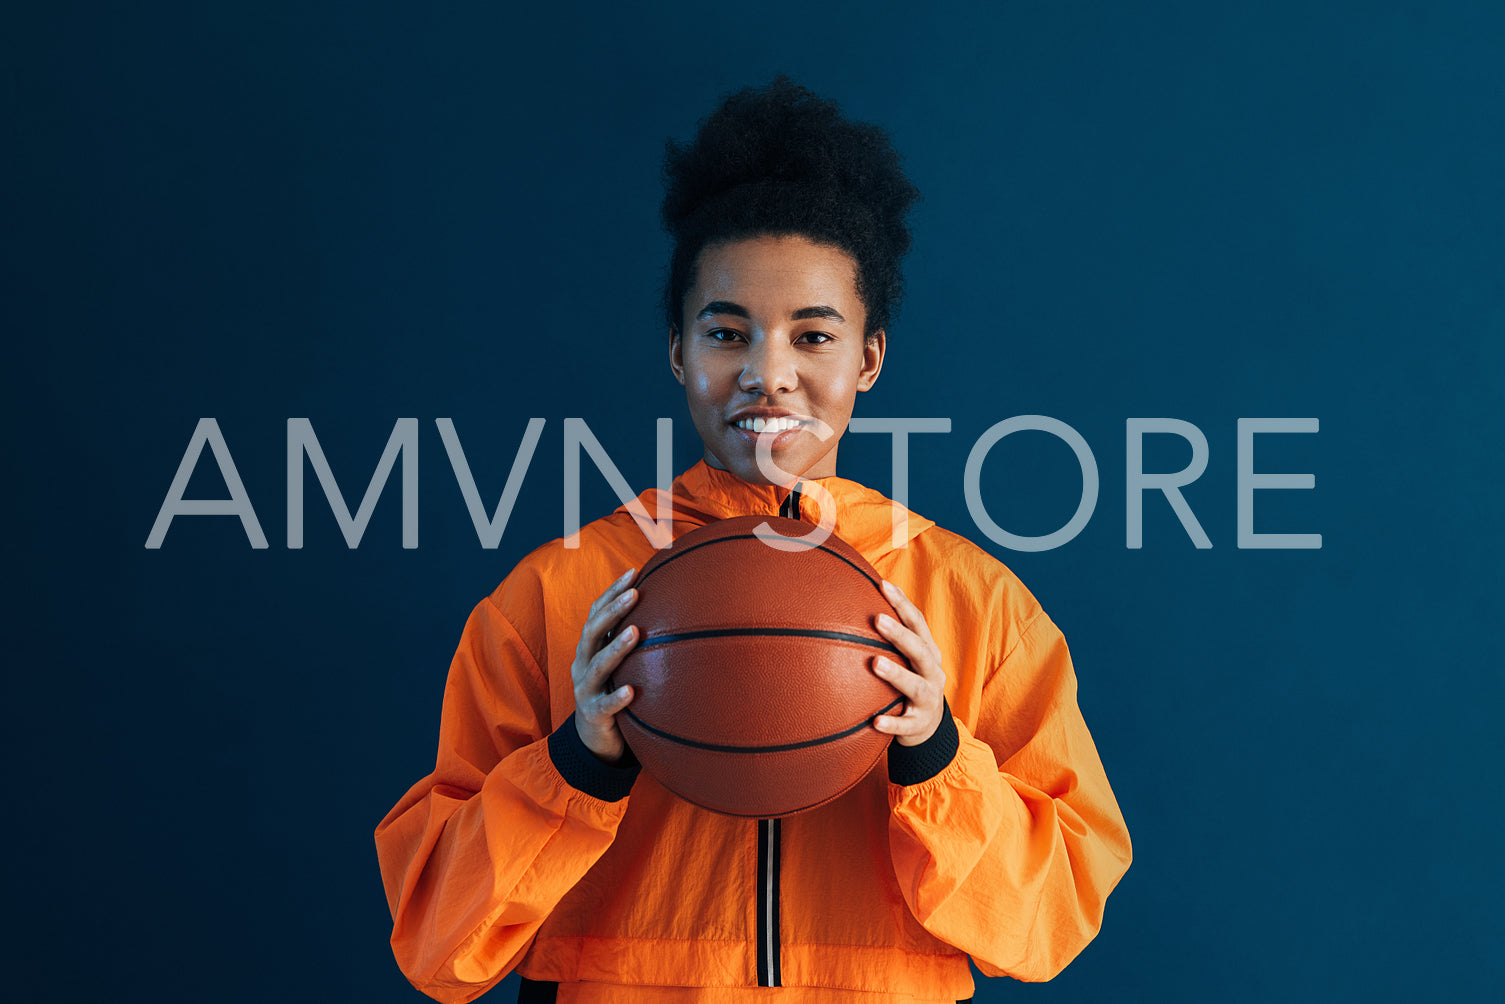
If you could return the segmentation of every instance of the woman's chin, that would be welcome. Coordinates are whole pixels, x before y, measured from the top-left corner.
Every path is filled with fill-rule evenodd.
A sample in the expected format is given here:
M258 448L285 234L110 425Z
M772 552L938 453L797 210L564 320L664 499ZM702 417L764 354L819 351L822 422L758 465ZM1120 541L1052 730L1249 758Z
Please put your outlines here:
M708 465L734 474L744 481L753 485L791 487L800 479L826 476L814 473L813 468L819 466L819 459L800 455L796 452L775 449L771 457L773 468L766 471L759 466L755 453L744 455L739 451L733 452L729 462L707 450L706 459Z

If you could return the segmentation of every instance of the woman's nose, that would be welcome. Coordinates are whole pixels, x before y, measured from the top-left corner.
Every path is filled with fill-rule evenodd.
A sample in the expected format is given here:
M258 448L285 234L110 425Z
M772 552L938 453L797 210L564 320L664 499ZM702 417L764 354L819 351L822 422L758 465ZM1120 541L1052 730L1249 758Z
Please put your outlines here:
M797 383L797 370L795 353L791 347L779 344L776 339L760 339L749 350L738 385L743 391L768 396L778 393L793 390Z

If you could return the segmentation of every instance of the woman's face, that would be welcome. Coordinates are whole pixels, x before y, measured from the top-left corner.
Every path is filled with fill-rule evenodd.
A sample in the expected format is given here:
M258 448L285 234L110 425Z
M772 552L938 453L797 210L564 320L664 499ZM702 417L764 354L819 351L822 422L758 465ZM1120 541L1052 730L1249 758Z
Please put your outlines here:
M760 433L771 445L772 463L787 473L814 479L836 474L837 444L851 417L856 393L871 388L881 369L885 345L884 333L864 339L865 309L857 293L855 263L845 252L798 237L763 236L708 246L699 254L695 283L684 300L684 331L671 334L670 364L676 378L686 389L690 414L705 447L705 462L756 484L778 483L760 470L755 453Z

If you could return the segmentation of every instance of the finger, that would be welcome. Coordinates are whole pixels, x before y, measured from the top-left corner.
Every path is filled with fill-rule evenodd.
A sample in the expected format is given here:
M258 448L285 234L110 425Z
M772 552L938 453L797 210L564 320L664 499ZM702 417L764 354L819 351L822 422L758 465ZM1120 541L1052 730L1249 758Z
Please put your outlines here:
M944 670L942 654L917 608L898 592L896 596L902 600L902 605L895 608L897 613L906 609L913 614L912 621L922 630L918 633L886 614L879 614L876 621L880 633L894 643L907 658L914 670L933 683L944 686L946 678ZM893 590L897 591L899 587L893 585Z
M919 734L922 730L921 720L917 717L913 717L907 713L901 716L887 715L876 716L872 721L873 727L880 732L896 736L910 736Z
M605 678L615 670L638 639L638 629L633 625L629 625L620 632L589 661L586 673L580 684L588 692L598 691L603 685Z
M604 693L594 702L597 715L604 718L615 715L628 706L634 695L633 688L629 685L624 685L612 691Z
M629 569L607 587L590 605L577 642L576 657L579 662L591 657L600 646L599 614L603 608L616 599L626 586L628 578L633 570Z
M620 658L602 663L602 656L617 650L623 653L635 643L639 636L635 628L625 628L609 640L602 639L599 632L588 623L582 634L582 640L572 667L572 674L578 698L586 694L595 694L602 685L603 675L612 671Z
M879 614L876 619L876 625L879 633L892 643L909 662L916 672L924 673L928 662L932 659L932 647L928 645L923 638L888 614Z
M630 568L609 585L605 591L593 602L588 613L588 617L594 614L609 603L628 586L635 574L636 569Z
M636 589L629 588L621 592L591 615L582 631L581 644L589 646L581 650L577 650L582 657L591 658L604 647L608 634L637 601L639 594Z
M885 579L883 585L884 593L905 625L933 645L934 641L922 612L907 596L898 585Z
M926 682L920 675L885 656L874 657L873 672L892 686L911 702L922 699Z
M604 591L600 599L605 600L615 593L622 591L633 579L636 573L636 568L628 568Z

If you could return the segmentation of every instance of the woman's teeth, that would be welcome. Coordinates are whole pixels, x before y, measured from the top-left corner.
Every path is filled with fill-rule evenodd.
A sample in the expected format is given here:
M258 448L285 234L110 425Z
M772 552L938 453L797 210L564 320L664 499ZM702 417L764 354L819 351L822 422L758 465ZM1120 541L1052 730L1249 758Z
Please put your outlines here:
M793 418L780 417L771 419L755 418L741 420L735 423L736 427L757 433L770 432L777 433L801 427L802 423L799 419Z

